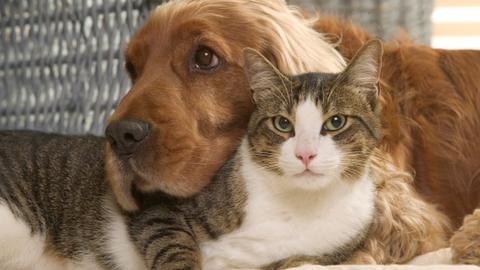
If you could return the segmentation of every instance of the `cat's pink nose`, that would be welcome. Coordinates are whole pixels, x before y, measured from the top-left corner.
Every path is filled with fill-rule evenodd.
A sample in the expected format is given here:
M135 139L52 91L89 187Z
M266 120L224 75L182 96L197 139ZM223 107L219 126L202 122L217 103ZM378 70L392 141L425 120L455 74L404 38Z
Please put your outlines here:
M314 153L309 151L306 151L302 152L296 153L296 157L300 160L301 160L303 164L304 164L307 168L312 159L313 160L316 156L316 153Z

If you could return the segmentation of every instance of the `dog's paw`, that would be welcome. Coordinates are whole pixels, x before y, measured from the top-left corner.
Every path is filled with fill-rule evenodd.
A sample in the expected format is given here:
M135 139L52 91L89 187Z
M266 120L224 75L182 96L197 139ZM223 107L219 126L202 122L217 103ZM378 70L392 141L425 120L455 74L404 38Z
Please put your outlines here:
M462 226L453 236L450 241L453 254L453 262L457 264L469 264L480 265L480 209L477 209L474 213L465 217L464 222Z

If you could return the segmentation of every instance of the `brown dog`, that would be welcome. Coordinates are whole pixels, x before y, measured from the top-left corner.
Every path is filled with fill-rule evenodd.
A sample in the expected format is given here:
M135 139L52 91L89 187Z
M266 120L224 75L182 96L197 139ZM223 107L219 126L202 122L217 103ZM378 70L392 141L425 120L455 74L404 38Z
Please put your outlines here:
M258 50L273 62L284 72L293 74L306 71L338 72L346 65L342 56L349 58L370 36L360 29L333 19L306 20L279 0L186 0L172 1L159 7L131 41L126 52L127 68L134 84L112 117L106 133L110 141L107 151L107 165L108 179L121 206L126 210L135 210L138 206L131 194L133 188L146 192L159 190L177 196L188 196L197 192L207 184L243 134L252 108L251 98L240 59L242 48L249 47ZM480 51L448 51L404 44L387 44L385 48L382 78L383 138L380 148L379 173L385 176L379 186L377 207L383 215L372 229L370 240L355 262L403 262L416 255L445 245L445 238L448 234L448 223L459 226L463 217L479 205L480 197L480 145L477 138L480 129ZM414 187L423 195L418 197L402 170L415 175ZM337 50L321 33L341 38ZM429 203L435 203L450 217L448 221ZM421 243L428 238L430 243Z
M133 88L123 100L112 117L107 132L113 147L109 147L107 156L109 179L121 205L127 209L136 208L129 195L132 184L142 191L160 190L177 196L187 196L199 191L210 179L232 150L244 132L250 114L253 108L250 91L242 67L242 50L246 47L254 48L270 58L283 70L292 73L317 70L327 72L338 72L344 67L345 61L336 50L323 39L321 35L303 23L280 1L212 0L171 1L159 7L151 16L145 25L132 39L126 51L127 67L134 83Z

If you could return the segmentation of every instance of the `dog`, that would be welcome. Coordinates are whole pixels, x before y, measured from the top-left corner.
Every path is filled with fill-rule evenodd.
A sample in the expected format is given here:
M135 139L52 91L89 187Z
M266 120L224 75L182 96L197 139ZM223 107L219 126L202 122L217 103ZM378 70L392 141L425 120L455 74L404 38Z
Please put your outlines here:
M110 119L105 133L109 142L106 151L107 178L119 204L127 211L135 211L140 207L132 194L159 191L178 197L192 196L204 187L233 150L244 131L253 106L241 59L241 51L248 46L262 53L283 72L291 74L316 71L328 73L341 71L352 56L372 36L349 23L330 18L307 17L281 0L181 0L164 3L154 11L145 24L132 38L126 50L126 68L134 84ZM428 47L409 44L405 41L386 44L383 64L381 94L383 132L377 169L385 181L378 184L377 207L383 215L373 228L364 248L351 262L402 263L417 255L446 246L452 230L460 226L464 216L471 213L480 203L480 148L477 137L480 132L480 81L476 78L480 73L480 52L436 50ZM433 240L428 243L418 243L427 235ZM412 230L423 236L418 238Z

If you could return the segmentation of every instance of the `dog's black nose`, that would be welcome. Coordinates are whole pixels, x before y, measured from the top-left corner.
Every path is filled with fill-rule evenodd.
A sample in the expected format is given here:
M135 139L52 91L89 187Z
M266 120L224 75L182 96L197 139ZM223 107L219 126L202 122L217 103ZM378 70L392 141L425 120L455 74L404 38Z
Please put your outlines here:
M150 127L148 123L138 120L119 120L110 123L106 129L106 136L113 150L119 155L127 156L132 154L136 152L141 144L145 141L148 136L150 132Z

